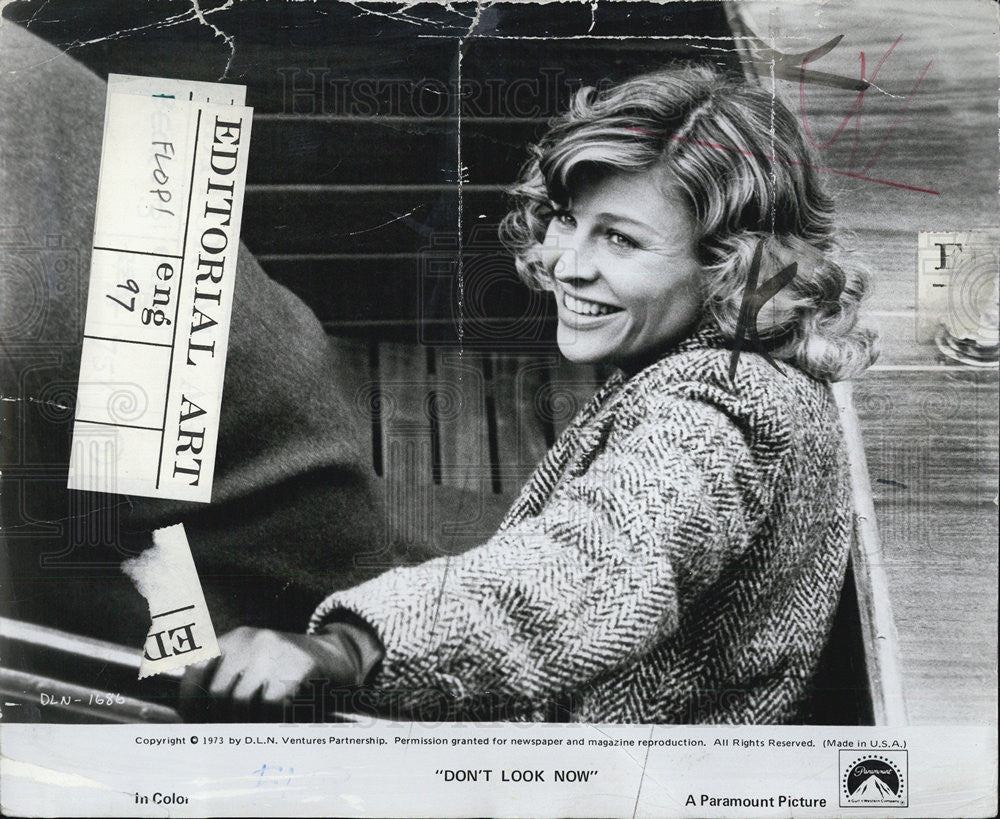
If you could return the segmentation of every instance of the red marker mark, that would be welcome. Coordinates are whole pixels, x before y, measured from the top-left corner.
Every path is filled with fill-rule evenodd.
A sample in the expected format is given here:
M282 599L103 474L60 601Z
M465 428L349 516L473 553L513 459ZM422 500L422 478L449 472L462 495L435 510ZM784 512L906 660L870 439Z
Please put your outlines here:
M865 85L859 91L850 110L844 117L833 135L824 143L819 143L813 136L809 123L805 100L805 87L808 73L805 68L811 60L825 52L817 54L818 50L806 55L801 62L799 84L800 117L807 138L813 146L819 150L824 150L838 141L851 118L855 121L854 134L850 162L853 168L861 131L862 109L865 94L869 90L882 67L902 38L902 33L894 42L877 63L870 77L866 76L866 55L864 51L859 51L861 80ZM931 59L927 64L909 93L901 110L890 127L875 153L862 170L863 175L872 167L894 131L933 62ZM899 186L909 189L922 190L906 186ZM865 175L856 178L870 178Z

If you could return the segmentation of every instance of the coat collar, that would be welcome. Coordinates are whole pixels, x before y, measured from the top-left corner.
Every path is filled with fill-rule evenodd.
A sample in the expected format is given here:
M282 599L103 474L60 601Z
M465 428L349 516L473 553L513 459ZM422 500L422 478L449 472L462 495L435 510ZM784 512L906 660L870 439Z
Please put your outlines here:
M692 333L669 348L654 362L630 377L620 370L615 371L593 395L561 434L526 484L500 527L506 528L527 514L536 514L563 474L570 460L581 449L594 449L604 432L605 419L613 417L613 407L633 390L649 389L649 381L657 378L668 365L669 359L684 353L707 349L725 349L728 343L720 331L712 326L703 324ZM594 422L601 415L607 418Z
M731 343L714 325L702 324L693 333L682 339L663 352L657 360L631 376L627 376L622 370L616 370L588 401L577 416L571 423L569 429L578 430L588 424L604 409L611 406L617 399L633 388L641 389L641 385L661 375L675 356L694 351L716 349L731 349Z
M703 322L695 331L664 350L656 360L632 375L628 375L620 370L616 371L596 393L591 403L585 409L593 409L590 418L596 412L609 396L623 386L627 386L641 383L661 372L669 365L671 359L682 354L701 350L722 349L732 349L732 342L724 336L716 326Z

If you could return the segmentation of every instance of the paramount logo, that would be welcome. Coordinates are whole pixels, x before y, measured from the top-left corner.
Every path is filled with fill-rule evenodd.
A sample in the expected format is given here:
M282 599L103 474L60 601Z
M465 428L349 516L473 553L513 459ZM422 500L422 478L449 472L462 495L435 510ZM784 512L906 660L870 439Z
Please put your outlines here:
M879 753L840 750L840 807L907 806L907 751L886 751Z

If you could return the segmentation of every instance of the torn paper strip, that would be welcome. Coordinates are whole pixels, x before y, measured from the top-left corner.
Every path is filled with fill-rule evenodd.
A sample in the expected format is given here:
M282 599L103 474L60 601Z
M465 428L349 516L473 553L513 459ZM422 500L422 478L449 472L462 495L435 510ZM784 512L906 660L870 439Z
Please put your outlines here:
M219 656L220 650L182 523L153 532L153 547L136 558L122 562L122 569L133 581L141 594L147 599L150 608L151 624L146 641L139 673L139 679Z

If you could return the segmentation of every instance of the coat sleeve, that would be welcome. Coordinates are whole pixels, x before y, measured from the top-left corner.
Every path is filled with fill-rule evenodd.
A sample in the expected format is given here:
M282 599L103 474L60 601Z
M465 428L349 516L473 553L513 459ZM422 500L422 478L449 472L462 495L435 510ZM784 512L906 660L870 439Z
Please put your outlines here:
M460 704L488 694L538 707L634 660L677 628L682 606L718 577L727 561L743 549L762 520L773 491L776 450L763 463L732 418L712 405L682 397L659 396L657 406L631 422L613 425L602 449L586 469L567 473L540 512L496 533L487 543L464 554L434 559L418 566L397 568L359 586L331 595L316 611L309 627L313 630L345 611L372 624L386 649L382 667L374 681L376 690L392 690L398 707L418 708L436 698Z

